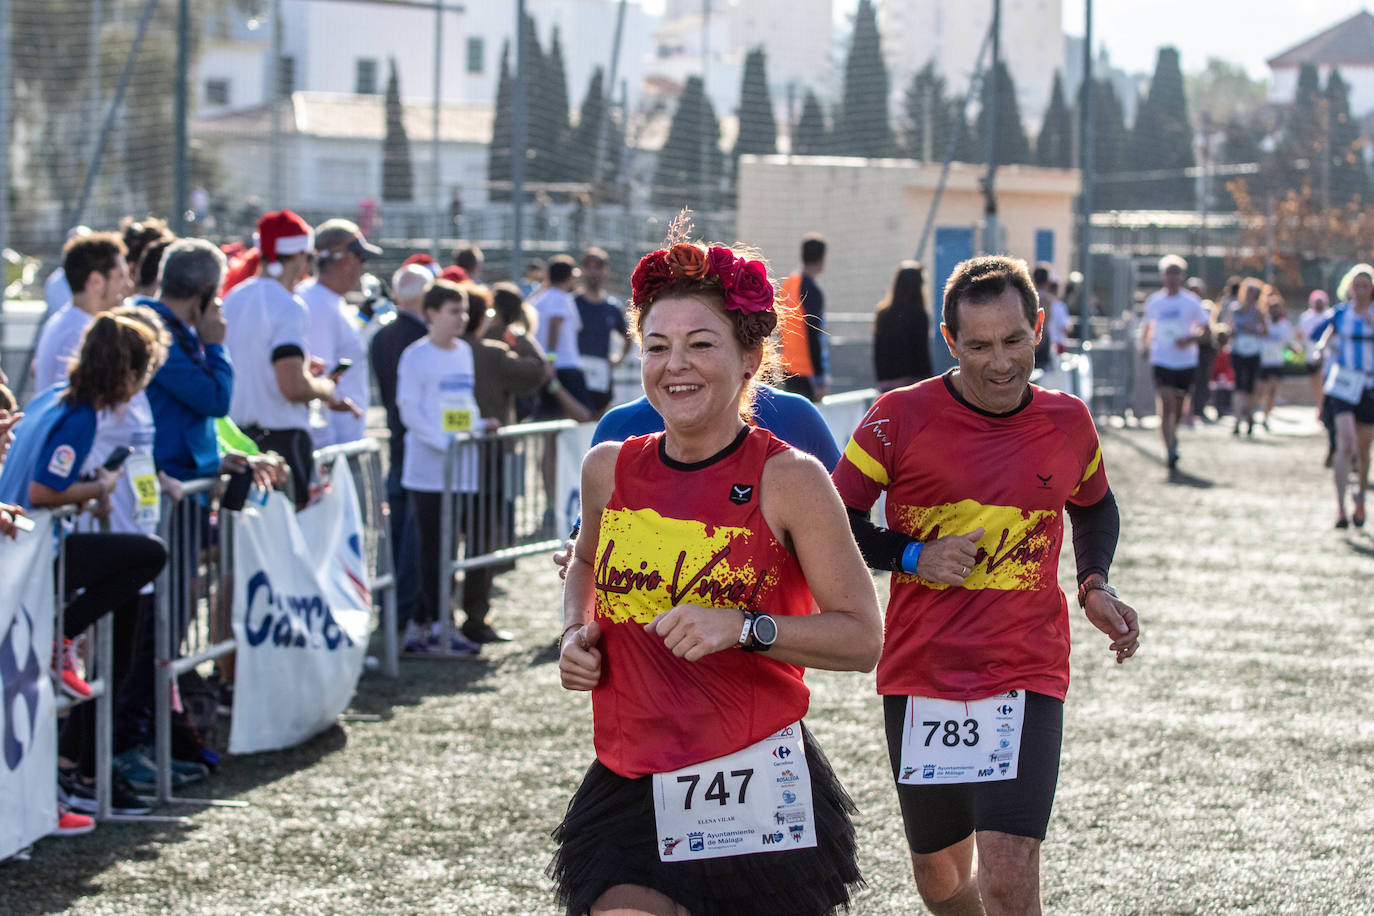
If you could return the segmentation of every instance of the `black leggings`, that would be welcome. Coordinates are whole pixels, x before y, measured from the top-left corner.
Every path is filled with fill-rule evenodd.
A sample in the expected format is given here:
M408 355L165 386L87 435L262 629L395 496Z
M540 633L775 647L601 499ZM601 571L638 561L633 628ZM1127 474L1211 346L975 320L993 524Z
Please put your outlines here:
M131 534L73 533L66 537L66 557L63 593L68 596L80 589L85 589L65 606L63 636L73 639L107 612L114 611L113 670L108 673L107 685L119 685L128 674L140 609L139 590L159 574L166 560L166 551L161 541L153 536ZM61 732L58 751L61 756L78 762L84 776L94 775L95 710L92 701L73 707Z
M439 590L441 509L444 497L442 493L410 490L409 495L412 501L418 538L421 596L414 618L418 623L428 624L439 620ZM467 570L463 574L462 603L467 620L478 624L485 619L489 608L491 587L494 571L491 565ZM461 536L466 554L477 554L476 509L477 494L458 494L459 510L453 535L455 551Z

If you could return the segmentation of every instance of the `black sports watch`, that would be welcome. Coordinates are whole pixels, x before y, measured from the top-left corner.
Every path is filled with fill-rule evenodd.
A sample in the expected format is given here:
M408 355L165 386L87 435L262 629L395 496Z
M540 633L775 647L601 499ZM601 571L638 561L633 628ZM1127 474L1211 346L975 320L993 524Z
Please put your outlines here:
M777 624L772 617L766 614L754 614L750 621L750 637L742 647L744 651L754 651L765 652L772 648L778 634Z

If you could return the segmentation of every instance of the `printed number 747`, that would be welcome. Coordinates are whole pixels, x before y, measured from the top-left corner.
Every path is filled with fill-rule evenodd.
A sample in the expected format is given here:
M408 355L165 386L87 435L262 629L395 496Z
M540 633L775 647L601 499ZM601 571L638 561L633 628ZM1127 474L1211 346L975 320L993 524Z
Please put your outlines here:
M717 801L719 805L724 806L732 796L726 787L725 775L724 771L717 771L711 780L703 797L707 800ZM689 774L677 777L677 782L688 784L683 810L691 810L695 791L701 779L701 774ZM737 789L739 803L745 803L747 787L754 772L753 768L730 771L729 776L741 780Z

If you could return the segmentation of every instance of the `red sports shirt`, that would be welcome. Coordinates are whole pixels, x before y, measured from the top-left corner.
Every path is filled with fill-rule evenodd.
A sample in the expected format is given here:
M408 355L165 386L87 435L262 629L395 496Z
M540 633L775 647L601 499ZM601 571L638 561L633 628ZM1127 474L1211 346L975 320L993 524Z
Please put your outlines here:
M947 375L883 394L858 426L832 476L846 506L866 512L886 489L886 526L925 541L984 527L976 563L962 588L934 584L905 573L892 573L883 652L877 670L878 693L960 699L982 698L1012 688L1029 689L1063 699L1068 687L1069 630L1066 599L1057 582L1065 502L1088 506L1105 496L1108 484L1096 431L1087 407L1074 396L1033 386L1029 403L1008 415L992 415L974 408L955 393Z
M728 453L692 466L666 461L659 451L662 434L631 438L621 446L615 469L614 488L601 518L595 568L597 618L602 629L603 677L592 693L596 757L612 771L630 778L679 768L740 750L804 716L810 702L802 668L776 661L768 655L729 648L692 663L672 655L659 636L645 633L644 624L679 604L690 603L716 608L749 609L777 616L810 614L814 603L796 558L775 539L759 508L760 479L766 459L790 447L762 428L753 428Z

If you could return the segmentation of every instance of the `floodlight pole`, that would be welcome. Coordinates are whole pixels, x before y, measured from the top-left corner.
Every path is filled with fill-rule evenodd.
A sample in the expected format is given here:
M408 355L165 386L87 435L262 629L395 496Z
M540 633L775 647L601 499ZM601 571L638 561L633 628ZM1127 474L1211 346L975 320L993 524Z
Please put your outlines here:
M987 130L987 166L983 186L985 202L985 215L983 249L985 254L994 254L999 251L997 205L995 186L997 163L997 117L998 71L1000 64L1000 34L1001 0L993 0L991 81L987 85L984 123Z
M1092 111L1093 83L1092 48L1092 24L1093 0L1085 0L1085 29L1083 49L1083 75L1080 90L1080 177L1081 184L1080 201L1080 271L1082 278L1079 291L1080 331L1079 340L1090 340L1090 323L1092 315L1092 292L1093 286L1091 244L1092 228L1091 224L1094 157L1094 145Z
M512 279L519 279L523 257L522 223L526 150L526 95L524 34L525 0L515 0L515 62L512 98L511 146L510 150L511 172L512 232L510 270Z

